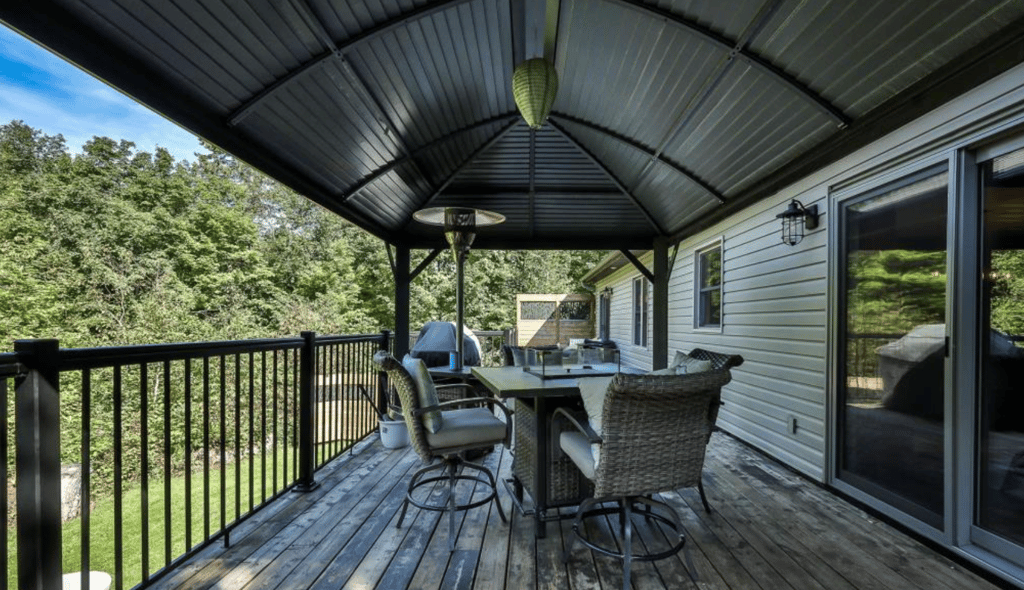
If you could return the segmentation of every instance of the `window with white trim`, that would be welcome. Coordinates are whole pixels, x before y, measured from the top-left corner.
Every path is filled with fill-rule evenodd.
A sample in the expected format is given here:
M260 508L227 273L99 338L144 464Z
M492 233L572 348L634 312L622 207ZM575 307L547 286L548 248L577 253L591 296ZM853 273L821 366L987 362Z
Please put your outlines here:
M649 291L648 282L644 277L639 277L633 280L633 344L637 346L647 347L648 306Z
M719 241L711 246L697 251L695 257L694 328L720 329L722 325L722 243Z

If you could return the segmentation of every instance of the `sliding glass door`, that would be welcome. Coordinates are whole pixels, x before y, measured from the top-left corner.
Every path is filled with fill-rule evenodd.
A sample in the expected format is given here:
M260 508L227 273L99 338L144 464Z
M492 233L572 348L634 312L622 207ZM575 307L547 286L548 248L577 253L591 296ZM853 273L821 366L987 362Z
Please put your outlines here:
M943 528L945 464L945 388L947 272L947 228L948 174L943 165L840 203L839 326L837 479L937 529Z
M980 530L974 535L976 541L1020 564L1024 539L1024 150L1018 150L980 164L982 213L981 249L980 332L978 339L980 384L978 391L976 498L975 524Z

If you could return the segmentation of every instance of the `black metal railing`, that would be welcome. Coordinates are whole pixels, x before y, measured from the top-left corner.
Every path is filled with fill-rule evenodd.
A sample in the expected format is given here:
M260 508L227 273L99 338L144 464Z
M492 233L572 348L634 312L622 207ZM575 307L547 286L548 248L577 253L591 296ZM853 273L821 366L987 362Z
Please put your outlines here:
M8 534L2 547L8 570L0 586L43 589L60 588L62 570L81 571L85 589L91 568L111 572L115 588L149 585L203 548L221 539L228 545L233 528L289 490L306 491L316 488L315 471L376 429L376 411L357 392L361 385L384 399L371 357L378 348L390 348L390 334L372 335L319 337L309 332L297 338L61 350L55 340L17 341L14 354L0 354L0 395L6 432L12 379L15 385L16 461L4 463L4 484L8 482L10 465L16 464L17 547L9 547ZM73 489L81 490L80 514L61 514L61 465L71 466ZM4 431L0 436L7 459L12 457Z

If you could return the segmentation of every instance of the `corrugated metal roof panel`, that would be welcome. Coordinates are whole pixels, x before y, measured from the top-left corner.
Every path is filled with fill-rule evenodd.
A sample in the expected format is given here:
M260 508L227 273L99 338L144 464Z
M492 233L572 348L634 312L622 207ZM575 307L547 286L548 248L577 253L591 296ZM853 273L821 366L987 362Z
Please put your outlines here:
M1013 0L966 2L959 0L936 0L928 3L927 8L912 2L891 2L884 0L862 0L854 2L808 2L789 0L775 14L762 33L752 40L751 48L792 73L855 117L865 113L1024 15L1024 2Z
M722 82L688 124L666 148L665 154L675 160L685 162L703 179L727 195L737 194L749 185L752 179L763 176L779 167L786 157L806 150L830 134L839 133L839 129L815 108L785 87L775 83L764 74L741 64L734 64L726 73Z
M554 109L597 124L651 146L657 146L664 140L667 124L699 91L703 83L727 53L678 27L635 9L604 2L574 3L562 11L567 12L560 21L558 69L561 82ZM630 22L628 27L616 26L622 22Z

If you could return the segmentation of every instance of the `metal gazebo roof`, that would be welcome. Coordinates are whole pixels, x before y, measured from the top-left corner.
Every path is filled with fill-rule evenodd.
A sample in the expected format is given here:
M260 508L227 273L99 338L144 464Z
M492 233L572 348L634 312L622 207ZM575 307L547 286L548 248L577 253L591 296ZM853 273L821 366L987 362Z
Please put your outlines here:
M414 247L438 247L439 232L411 221L413 212L427 206L475 206L505 214L506 223L481 231L474 247L647 249L657 235L677 239L781 188L784 184L880 136L1024 60L1024 1L824 0L664 0L653 2L634 0L63 0L9 3L0 9L0 20L388 242ZM560 88L547 124L533 132L519 117L510 91L514 65L541 54L554 61Z

